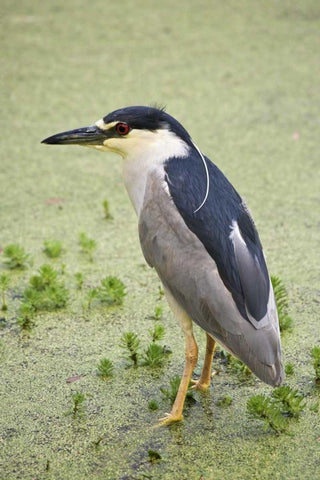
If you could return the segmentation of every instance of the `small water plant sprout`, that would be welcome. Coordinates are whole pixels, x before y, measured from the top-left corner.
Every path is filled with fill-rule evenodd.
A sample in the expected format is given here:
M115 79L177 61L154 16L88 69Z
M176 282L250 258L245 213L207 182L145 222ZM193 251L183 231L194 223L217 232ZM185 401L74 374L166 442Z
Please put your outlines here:
M158 299L161 300L164 296L165 292L164 294L164 290L161 284L160 286L159 284L158 289Z
M293 389L288 386L280 386L273 391L272 396L275 400L280 402L282 404L281 408L284 415L291 417L298 418L305 407L306 403L303 395L298 392L298 390Z
M114 367L112 361L107 358L102 358L97 366L98 374L101 378L105 379L109 378L113 376Z
M34 325L34 321L35 309L32 304L27 302L23 302L20 306L19 313L17 320L18 325L20 326L22 330L27 331L31 330L31 329Z
M250 369L240 360L232 355L225 349L219 346L219 348L217 351L217 355L219 355L221 359L221 363L227 367L227 370L237 375L241 382L247 381L252 379L252 373Z
M74 274L74 277L76 281L77 288L80 290L82 289L84 282L84 277L82 273L80 272L78 272Z
M51 311L62 308L66 305L68 298L68 292L63 282L59 277L59 273L50 266L51 265L45 264L38 269L38 274L32 276L29 281L29 285L24 292L24 302L32 306L35 311L43 310L46 311Z
M79 232L79 244L81 248L82 252L86 254L91 262L93 261L93 254L96 249L96 241L93 239L88 237L86 233L85 232L81 232L80 234Z
M294 365L291 363L287 363L285 366L285 374L288 376L293 375L294 371Z
M163 365L165 358L164 348L160 345L156 343L151 343L147 348L144 353L143 358L143 364L145 365L153 368L160 367Z
M8 309L6 301L6 293L8 289L10 283L9 276L5 273L4 273L0 275L0 282L1 302L2 302L1 309L2 311L6 311Z
M140 355L139 351L140 347L140 340L137 335L134 332L130 331L123 333L123 334L121 338L120 345L124 353L123 354L124 358L125 358L129 359L131 363L132 362L134 366L138 366L138 360Z
M149 329L149 334L153 343L158 341L162 340L165 334L165 327L161 324L159 323L155 325L153 329Z
M98 288L90 288L90 289L87 294L87 299L83 306L83 308L88 309L90 309L93 301L95 299L98 297Z
M156 320L160 320L162 318L163 312L163 306L159 304L155 306L154 311L153 319Z
M153 464L159 462L162 458L160 454L157 451L150 449L148 451L148 459L151 464Z
M121 280L114 276L108 276L101 281L101 286L98 291L99 295L98 296L100 301L109 305L122 305L124 298L126 294L125 289L125 285Z
M101 280L101 286L89 289L86 307L90 308L93 300L96 299L102 303L108 306L117 306L122 305L125 295L126 295L124 283L116 277L112 276L109 276Z
M153 329L149 329L148 332L151 338L151 342L147 348L144 352L143 359L143 364L150 367L154 368L161 367L164 362L166 353L165 348L157 343L158 341L162 340L165 334L165 329L163 325L159 323L154 325Z
M278 404L277 404L271 399L261 394L253 396L248 400L247 405L247 410L250 417L263 421L265 425L264 428L266 430L270 427L273 431L279 434L287 430L289 419L282 414Z
M315 380L317 384L320 384L320 346L314 346L311 351L311 356L313 360L313 366L315 373Z
M44 246L43 251L47 257L52 258L52 259L60 257L63 251L63 246L61 241L57 240L48 240L44 241Z
M227 368L238 375L240 380L243 381L250 379L252 379L252 373L248 366L243 363L242 361L228 353L228 366Z
M282 281L279 277L275 276L271 276L271 280L274 292L276 305L277 307L279 322L280 331L282 332L292 329L293 325L293 320L288 314L289 299L287 291Z
M106 220L110 220L114 218L113 217L110 213L109 204L108 200L105 199L102 204L104 212L104 217Z
M161 387L160 390L164 397L169 400L171 404L173 404L177 395L181 380L180 376L178 375L177 375L170 379L169 386L169 388ZM189 383L189 388L187 392L186 399L192 399L194 395L194 391L189 389L192 387L192 383Z
M217 406L224 407L230 406L233 402L233 400L231 396L225 395L225 396L218 400L216 403Z
M320 401L318 401L314 403L310 406L310 410L314 412L314 413L318 413L319 412L320 402Z
M83 393L79 392L75 392L70 396L72 396L73 406L72 410L72 414L75 416L81 416L83 412L84 408L85 396Z
M150 400L148 404L148 407L150 411L155 411L159 409L159 405L157 401L153 399L154 400Z
M25 269L31 262L31 258L29 254L25 252L25 249L21 246L17 244L10 244L5 247L3 251L4 261L5 266L10 269Z
M278 434L285 432L287 430L291 418L297 419L305 407L306 403L303 396L296 390L292 389L288 386L281 386L274 390L271 397L268 397L264 395L255 395L250 398L247 403L247 411L251 417L261 420L265 423L265 429L270 428Z

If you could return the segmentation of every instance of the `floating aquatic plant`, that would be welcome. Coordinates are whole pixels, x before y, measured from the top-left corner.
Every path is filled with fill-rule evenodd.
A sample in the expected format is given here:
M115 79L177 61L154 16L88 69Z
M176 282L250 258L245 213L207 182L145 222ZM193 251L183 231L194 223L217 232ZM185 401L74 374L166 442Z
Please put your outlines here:
M112 276L109 276L101 280L101 286L90 289L88 293L87 304L87 308L90 308L93 300L96 299L105 304L109 306L118 306L122 304L125 296L126 295L124 283L116 277Z
M5 264L7 268L12 269L23 269L27 267L30 263L30 255L26 253L24 248L17 244L9 244L4 248L3 253L4 258L5 258L3 263Z
M157 401L155 400L150 400L148 404L148 406L149 410L154 411L158 410L159 409L159 405Z
M279 277L275 276L271 276L271 280L274 292L276 305L277 307L279 322L280 331L283 332L283 331L292 329L293 325L293 320L288 314L289 299L287 291L282 281Z
M320 383L320 347L318 346L314 346L311 351L311 356L313 360L313 366L315 373L315 379L317 383Z
M124 333L121 338L120 345L124 352L124 357L127 358L136 366L138 365L139 354L140 344L140 340L137 335L133 332L129 331Z
M19 314L17 321L18 324L23 330L28 331L34 326L34 321L35 309L32 304L28 303L29 302L25 302L20 305Z
M164 338L165 333L165 329L163 325L159 323L154 325L153 329L150 328L148 332L151 338L151 342L148 346L144 353L143 360L144 365L155 368L163 365L165 359L165 355L169 352L162 346L156 343Z
M80 272L78 272L74 274L74 277L76 281L77 288L80 290L82 289L84 282L84 277L82 273Z
M216 402L216 405L223 407L229 406L231 405L233 401L232 397L226 395Z
M163 306L161 305L156 305L154 309L154 312L153 319L158 320L160 320L162 318L163 312Z
M161 367L163 364L165 359L165 355L163 347L156 343L151 343L147 348L144 353L143 357L143 361L144 365L155 368L157 367Z
M149 449L148 452L148 460L153 464L160 461L162 458L160 454L157 451Z
M68 292L65 287L64 282L60 279L57 271L53 269L50 265L44 264L38 269L38 274L31 277L29 281L29 285L24 292L24 302L32 306L35 311L43 310L46 311L51 311L62 308L66 305L68 298Z
M112 361L106 358L102 358L104 359L101 359L97 367L98 373L99 376L103 378L108 378L112 376L113 376L114 367Z
M289 418L284 416L281 411L278 404L273 401L272 399L260 394L253 396L248 400L247 405L247 410L250 416L259 420L262 420L265 424L265 430L269 427L277 433L279 434L283 432L288 428Z
M163 287L160 285L158 288L158 296L159 300L161 300L165 294Z
M155 327L153 329L149 329L149 331L148 331L151 338L152 342L156 342L162 340L165 334L165 328L162 324L158 323L157 324L153 326Z
M219 346L216 355L220 357L222 362L227 368L231 372L237 374L241 381L245 381L251 378L252 374L251 370L240 360L232 355L226 350Z
M294 365L291 363L289 363L285 365L285 374L288 376L292 375L294 372Z
M169 388L160 387L161 392L164 396L166 398L173 404L176 398L181 381L181 376L177 375L170 379L170 381ZM193 390L190 390L192 383L190 382L188 391L187 392L186 398L193 398L194 392Z
M2 311L6 311L8 309L6 301L6 293L10 283L9 276L6 274L4 273L0 275L0 284L1 300L2 304L1 309Z
M247 365L245 365L242 361L228 353L227 358L228 356L228 369L239 375L240 380L245 380L249 378L251 378L252 372Z
M75 392L70 396L72 396L73 406L72 410L72 414L75 416L78 416L82 414L83 412L85 399L85 395L83 393L79 392Z
M61 241L55 240L48 240L44 241L44 248L43 250L47 257L52 258L57 258L62 254L63 250L63 246Z
M93 300L97 298L99 293L98 290L98 288L92 288L88 291L87 296L87 300L85 304L84 302L84 308L90 309L92 304Z
M109 204L108 200L105 199L102 204L104 212L104 218L108 220L113 219L113 217L110 213Z
M296 390L292 389L288 386L281 386L274 390L271 397L268 397L264 395L256 395L250 398L247 403L247 408L249 415L265 422L265 428L269 427L279 434L287 430L291 418L298 418L305 407L306 404L303 396Z
M85 253L88 257L90 261L93 261L93 252L95 251L96 247L96 241L93 239L88 237L86 233L82 231L79 235L79 244L83 253Z
M273 390L272 397L282 403L282 412L286 415L293 417L298 418L306 405L303 395L298 392L298 391L293 389L288 386L281 386Z
M101 286L98 290L98 296L100 301L108 304L109 305L122 305L123 301L126 294L125 289L125 285L121 280L114 276L108 276L101 281Z

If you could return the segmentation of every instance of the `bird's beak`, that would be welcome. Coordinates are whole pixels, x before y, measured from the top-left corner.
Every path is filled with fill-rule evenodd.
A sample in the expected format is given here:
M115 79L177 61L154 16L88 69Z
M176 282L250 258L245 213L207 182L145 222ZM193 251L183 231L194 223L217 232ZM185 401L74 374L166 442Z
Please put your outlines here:
M84 145L103 145L103 143L108 137L107 131L100 129L96 125L92 125L92 126L80 128L56 134L45 139L41 143L49 144Z

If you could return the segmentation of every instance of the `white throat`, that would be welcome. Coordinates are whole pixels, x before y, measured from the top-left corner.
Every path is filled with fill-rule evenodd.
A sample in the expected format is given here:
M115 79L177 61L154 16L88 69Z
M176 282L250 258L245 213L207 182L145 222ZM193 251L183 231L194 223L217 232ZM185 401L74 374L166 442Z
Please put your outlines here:
M184 157L188 155L189 150L189 146L182 140L173 133L165 129L160 129L154 132L142 130L135 130L133 135L127 139L123 139L126 144L126 151L122 150L124 159L123 168L123 178L128 194L138 216L139 216L143 203L147 178L149 172L154 166L161 165L169 158L174 157Z

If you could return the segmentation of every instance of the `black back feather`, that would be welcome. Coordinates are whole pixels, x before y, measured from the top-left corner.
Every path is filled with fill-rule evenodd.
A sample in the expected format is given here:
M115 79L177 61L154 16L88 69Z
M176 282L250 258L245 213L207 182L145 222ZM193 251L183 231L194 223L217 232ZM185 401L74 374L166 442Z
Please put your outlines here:
M269 278L258 233L251 217L246 207L238 193L220 170L208 158L204 157L208 169L210 185L208 197L201 209L195 213L205 197L206 189L206 174L203 162L198 152L193 148L191 156L184 158L170 158L165 165L166 178L171 196L177 208L188 227L200 240L217 265L219 273L226 287L231 293L241 315L248 320L247 310L256 321L262 320L267 311L267 306L269 295ZM243 268L240 272L232 241L230 237L232 223L235 219L238 223L239 229L252 258L252 262L257 268L251 273L254 278L241 278L241 274L246 276Z

